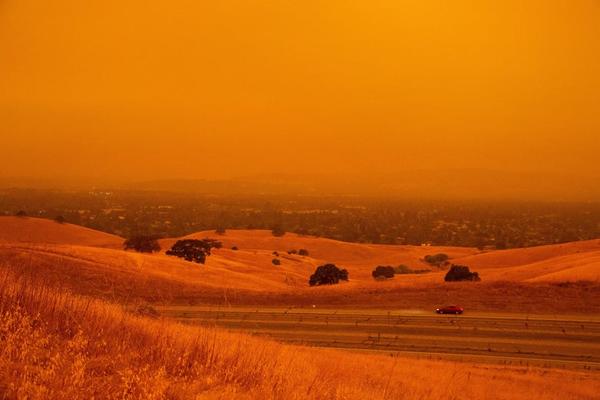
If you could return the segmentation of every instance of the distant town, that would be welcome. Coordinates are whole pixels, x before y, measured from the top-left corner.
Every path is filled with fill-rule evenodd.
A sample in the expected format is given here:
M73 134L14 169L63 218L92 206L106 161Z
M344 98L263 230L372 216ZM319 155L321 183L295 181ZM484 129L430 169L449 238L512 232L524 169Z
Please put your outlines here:
M265 195L234 196L230 195L185 194L174 192L130 191L76 191L5 189L0 191L0 214L41 217L76 224L126 237L138 234L149 234L161 237L175 237L203 230L252 229L265 229L324 237L351 242L389 244L466 246L487 249L515 248L600 238L600 203L465 201L416 201L373 197Z

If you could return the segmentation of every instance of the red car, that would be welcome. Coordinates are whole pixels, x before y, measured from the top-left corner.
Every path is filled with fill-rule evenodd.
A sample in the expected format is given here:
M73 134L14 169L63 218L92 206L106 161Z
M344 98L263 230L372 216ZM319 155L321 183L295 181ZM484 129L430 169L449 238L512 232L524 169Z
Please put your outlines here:
M438 308L435 311L436 313L441 314L461 314L465 311L462 307L452 305L454 306L449 306Z

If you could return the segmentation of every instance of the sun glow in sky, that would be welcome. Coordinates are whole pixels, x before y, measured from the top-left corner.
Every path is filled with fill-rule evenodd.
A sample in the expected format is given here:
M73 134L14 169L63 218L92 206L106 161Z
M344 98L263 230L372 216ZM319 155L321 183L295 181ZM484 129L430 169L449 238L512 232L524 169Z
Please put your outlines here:
M565 172L600 176L600 2L596 0L492 1L400 1L396 0L322 1L230 1L2 0L0 4L0 176L83 177L121 180L176 177L189 178L215 178L264 173L315 173L396 172L415 169L476 168Z

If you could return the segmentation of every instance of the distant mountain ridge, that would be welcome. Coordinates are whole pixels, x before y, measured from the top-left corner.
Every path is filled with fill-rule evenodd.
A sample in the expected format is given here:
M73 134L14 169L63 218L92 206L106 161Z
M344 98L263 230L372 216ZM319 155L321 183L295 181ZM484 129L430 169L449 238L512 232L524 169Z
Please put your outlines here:
M457 199L497 199L520 200L577 201L600 201L600 178L533 172L506 172L494 170L451 170L443 171L419 170L400 174L374 175L343 174L302 175L284 174L269 174L220 180L184 179L164 179L139 182L126 185L125 188L137 190L162 190L169 191L224 194L273 194L342 195L391 196L412 198Z
M106 181L15 178L0 178L0 188L83 189L127 190L184 192L205 194L254 195L338 195L361 196L389 196L410 198L439 199L537 200L552 201L600 201L600 177L548 172L522 172L475 169L450 169L446 170L416 170L390 174L347 173L297 174L266 174L218 179L166 178L115 183Z

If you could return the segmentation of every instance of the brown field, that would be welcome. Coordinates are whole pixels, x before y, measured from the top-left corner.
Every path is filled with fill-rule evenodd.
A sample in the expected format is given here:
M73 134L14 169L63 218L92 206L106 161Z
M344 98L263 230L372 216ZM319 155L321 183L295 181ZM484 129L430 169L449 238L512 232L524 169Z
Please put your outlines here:
M595 371L598 355L595 316L600 312L599 254L600 240L536 248L487 252L474 249L354 244L288 234L279 239L264 231L228 231L224 237L207 231L192 236L222 239L225 248L214 251L204 267L161 254L146 255L120 250L121 238L74 226L29 218L0 218L0 312L0 337L4 345L0 351L0 391L7 398L183 398L448 399L592 399L600 389L600 375ZM387 282L374 281L369 274L374 266L406 264L414 268L427 268L420 258L440 251L450 255L453 262L467 264L482 275L482 283L443 283L443 271L397 277ZM350 282L331 287L307 288L307 277L323 262L333 262L350 270ZM433 307L448 303L461 303L470 313L452 323L446 316L436 320L430 313ZM249 331L278 340L309 345L383 351L386 355L291 346L247 335ZM248 308L241 310L242 316L230 314L250 305L257 308L282 307L270 315L252 319ZM407 319L401 331L390 322L374 321L382 316ZM287 255L286 250L308 248L310 256ZM219 307L224 316L205 315L207 307ZM271 265L272 251L280 252L281 266ZM451 354L463 362L439 361ZM155 309L168 318L156 319ZM175 239L162 241L163 250ZM179 325L174 318L196 325ZM297 317L305 319L303 326L297 326Z
M370 245L341 242L322 238L306 237L290 234L277 238L266 231L229 231L223 236L202 232L188 237L213 237L222 241L225 247L214 251L203 266L160 254L148 255L124 251L118 248L123 239L74 226L30 218L22 219L6 217L0 219L0 258L7 268L68 288L74 292L120 301L138 299L163 304L279 305L294 306L374 307L430 310L435 306L447 303L459 303L471 310L535 313L600 313L600 240L513 250L484 252L468 248ZM430 267L421 260L425 255L442 252L451 256L452 262L465 264L481 274L481 283L443 283L445 271ZM351 281L332 287L308 288L307 281L315 267L329 261L348 269ZM370 274L374 267L381 264L388 265L405 264L415 269L433 268L431 273L419 275L402 275L388 281L374 281ZM286 250L308 248L310 256L287 255ZM271 264L273 250L280 253L281 266L276 267ZM18 241L8 242L12 231L20 232ZM175 239L161 241L163 249L167 248ZM37 241L25 242L23 238L36 236ZM27 235L27 231L37 231L43 227L36 235ZM101 248L88 243L101 243ZM75 244L80 238L84 244ZM237 245L238 251L230 250Z
M5 271L0 278L0 336L4 345L0 348L0 394L3 398L54 399L126 398L141 399L366 399L594 399L600 390L600 379L596 373L522 367L495 366L348 353L331 350L317 350L280 344L218 329L183 326L169 320L155 320L126 313L118 306L101 301L77 296L26 281L19 281Z

